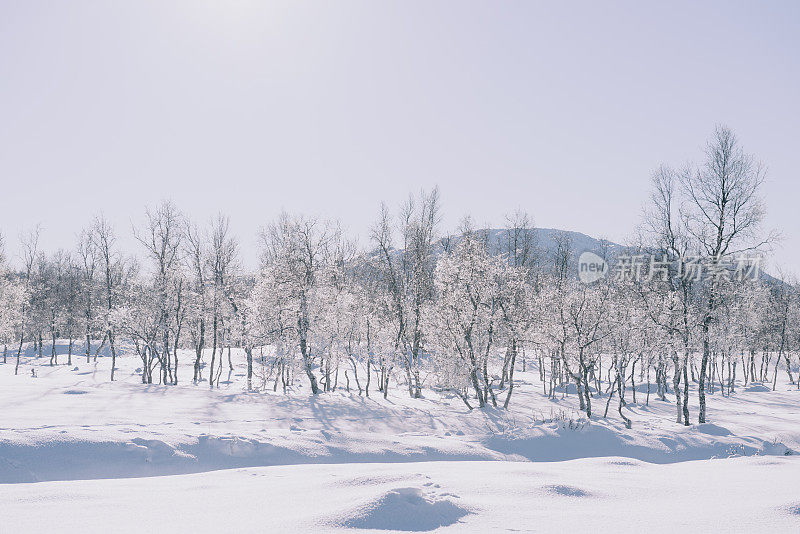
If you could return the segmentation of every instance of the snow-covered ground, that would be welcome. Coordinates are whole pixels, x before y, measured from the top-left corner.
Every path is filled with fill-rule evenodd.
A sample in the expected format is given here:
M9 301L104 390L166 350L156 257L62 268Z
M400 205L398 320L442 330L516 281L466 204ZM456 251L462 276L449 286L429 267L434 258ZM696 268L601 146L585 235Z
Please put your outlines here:
M362 529L421 531L441 528L442 532L772 532L797 532L800 527L800 465L795 458L757 457L685 462L661 465L614 457L541 463L456 461L413 463L350 463L262 467L163 477L38 483L0 486L0 508L5 532L352 532Z
M800 456L791 453L800 450L800 393L779 375L777 392L756 383L740 388L729 398L717 393L709 397L709 424L684 427L674 423L674 404L658 400L653 390L646 406L646 385L640 386L636 405L627 401L634 428L625 430L612 406L608 419L581 420L574 393L552 400L543 395L537 372L519 372L510 410L494 409L468 411L460 400L427 389L423 399L412 399L393 383L387 400L374 391L370 399L344 390L312 397L305 385L287 394L246 392L241 358L234 354L235 369L217 390L191 383L191 357L183 355L178 386L141 385L135 356L119 358L116 383L109 382L110 358L101 356L96 363L73 355L73 365L48 366L48 358L26 357L16 377L12 357L0 369L0 532L229 531L301 532L370 529L406 531L440 529L445 532L528 531L671 531L683 524L695 531L800 532ZM595 414L602 415L606 399L596 398ZM691 414L696 421L696 392L692 392Z

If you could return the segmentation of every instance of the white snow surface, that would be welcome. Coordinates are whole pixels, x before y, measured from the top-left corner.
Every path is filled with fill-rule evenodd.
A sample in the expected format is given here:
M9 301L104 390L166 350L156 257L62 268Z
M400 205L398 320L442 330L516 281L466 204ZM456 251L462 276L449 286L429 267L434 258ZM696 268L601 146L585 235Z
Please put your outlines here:
M48 366L49 357L25 356L15 377L12 353L0 370L0 532L267 532L441 531L446 532L558 532L579 528L593 532L674 531L677 526L713 532L800 532L800 393L781 375L775 392L769 384L740 384L732 396L709 395L709 423L685 427L675 423L674 396L659 401L653 387L646 405L646 385L639 385L635 405L629 393L627 412L634 428L624 429L613 403L607 420L602 418L606 397L595 397L592 421L579 416L574 390L548 400L535 370L518 371L510 409L468 410L458 398L426 388L422 399L413 399L393 381L387 400L373 388L370 398L358 395L351 375L351 392L345 391L341 374L337 392L311 396L307 386L295 387L289 394L246 391L243 356L234 352L235 371L224 371L220 389L191 383L192 356L182 353L178 386L142 385L135 356L118 357L116 382L109 382L110 358L102 355L95 362L74 354L72 365ZM690 410L696 421L698 395L692 390Z

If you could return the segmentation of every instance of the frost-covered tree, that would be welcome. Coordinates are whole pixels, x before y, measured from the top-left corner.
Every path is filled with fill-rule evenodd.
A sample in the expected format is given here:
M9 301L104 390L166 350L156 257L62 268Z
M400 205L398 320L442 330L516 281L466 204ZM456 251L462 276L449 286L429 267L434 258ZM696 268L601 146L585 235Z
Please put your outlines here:
M793 312L797 306L797 297L794 287L789 283L780 281L768 287L767 300L767 305L764 311L766 316L770 348L776 353L776 359L773 377L773 390L776 389L778 369L781 363L785 363L785 369L791 384L795 384L795 379L792 373L792 367L790 355L793 339Z
M114 309L111 315L112 325L132 347L141 360L141 380L143 384L153 384L153 372L160 363L164 370L165 364L163 337L163 316L160 306L161 295L156 286L147 280L138 279L131 282L131 290L124 304ZM164 375L162 370L158 376L162 382Z
M20 317L18 334L19 342L16 359L15 370L15 375L19 373L20 360L31 308L29 301L31 297L31 285L34 266L39 254L39 245L40 229L38 226L20 237L20 241L22 252L23 267L22 286L22 295L19 317Z
M98 267L99 260L97 250L90 231L84 230L79 237L77 248L77 253L80 276L81 300L81 307L82 311L81 322L84 331L86 361L89 362L91 358L91 343L96 327L96 315L99 304L99 293L97 285Z
M301 217L292 217L284 213L271 225L261 232L262 250L262 266L256 286L269 287L286 297L286 315L280 318L287 319L286 329L282 330L281 337L288 347L298 346L304 371L309 380L313 395L319 393L318 380L314 373L315 360L321 356L315 352L321 346L319 319L324 312L317 304L322 304L325 288L331 281L331 269L336 258L337 248L341 240L341 232L337 226L317 219Z
M210 262L209 257L209 246L207 233L195 224L187 221L184 233L184 255L188 280L187 291L187 329L195 355L193 369L193 382L202 381L202 365L203 353L206 345L207 327L210 315L210 299L209 295L212 277L209 273Z
M518 355L534 327L538 326L538 297L540 276L534 228L527 213L518 212L506 217L506 226L501 237L498 252L506 262L503 275L497 278L503 339L506 349L503 363L500 387L508 383L508 390L503 407L508 408L514 386L513 377Z
M235 285L239 271L238 254L238 241L230 234L229 219L220 214L213 223L210 233L209 252L207 257L210 288L208 305L211 316L211 342L212 348L209 383L211 387L218 385L223 366L223 356L225 344L228 349L228 362L229 370L234 371L231 359L232 331L239 319ZM215 364L218 349L218 361L215 374Z
M495 344L501 313L500 305L501 295L499 290L506 267L502 260L489 254L485 237L471 228L471 223L467 220L463 225L460 237L452 251L438 260L434 280L437 298L428 309L428 321L440 383L460 396L465 404L471 408L466 392L467 387L471 387L480 407L484 407L489 402L497 406L492 377L489 372L489 359Z
M132 273L130 260L126 259L118 249L114 230L104 216L100 215L94 219L90 235L92 245L98 261L100 273L102 301L100 316L105 339L109 344L112 359L110 378L113 382L117 355L117 349L111 317L123 296Z
M706 402L705 391L711 347L711 329L721 303L723 277L714 275L725 261L742 252L756 250L769 243L775 236L761 237L760 230L764 215L764 207L759 195L765 175L764 167L751 155L744 152L733 132L728 128L720 126L716 130L706 149L706 158L702 165L688 168L681 176L681 182L687 201L683 215L692 244L692 248L709 262L707 268L712 274L704 279L701 297L702 301L700 321L702 352L699 374L699 423L706 423Z
M3 363L7 363L8 348L9 344L13 343L16 333L22 329L22 316L25 296L25 290L22 281L9 270L5 262L5 254L3 237L0 233L0 341L3 347Z
M425 339L422 317L424 307L433 300L433 275L436 262L437 230L440 214L438 189L434 188L430 193L421 192L418 197L411 196L401 209L396 229L392 222L388 209L383 205L377 222L372 231L375 263L380 270L380 279L391 304L390 314L396 334L394 352L402 364L406 377L409 393L413 397L420 397L421 391L420 364ZM394 248L394 233L399 233L401 249Z
M146 223L143 229L134 232L136 238L142 244L150 265L152 290L146 292L144 301L153 300L156 318L154 322L145 319L145 328L138 320L136 329L143 340L152 333L149 325L154 324L158 332L155 339L148 339L147 346L150 355L156 357L161 368L159 380L165 384L178 384L177 366L178 348L186 312L185 295L187 284L181 255L184 223L182 215L171 202L164 202L154 209L146 211ZM147 376L148 381L152 381L152 376ZM123 312L122 317L131 316Z

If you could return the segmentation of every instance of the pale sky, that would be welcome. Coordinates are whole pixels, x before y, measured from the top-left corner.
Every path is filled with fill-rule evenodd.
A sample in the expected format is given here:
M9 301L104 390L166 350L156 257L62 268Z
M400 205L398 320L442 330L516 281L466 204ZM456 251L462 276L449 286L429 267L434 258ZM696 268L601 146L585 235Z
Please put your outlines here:
M677 166L698 158L716 123L726 123L770 170L764 191L769 227L781 230L786 238L774 257L781 266L800 274L800 224L796 219L800 197L800 2L381 2L121 2L47 2L0 0L0 227L13 257L19 232L41 222L43 248L73 247L76 233L101 209L113 223L126 249L139 252L131 237L131 221L141 221L145 206L170 197L185 213L202 222L220 211L229 215L248 264L256 263L256 231L283 210L339 219L362 243L383 199L394 208L411 192L440 185L444 210L443 229L452 229L467 212L479 223L501 225L504 214L519 208L530 212L538 226L575 230L621 242L633 232L648 194L650 172L663 162Z

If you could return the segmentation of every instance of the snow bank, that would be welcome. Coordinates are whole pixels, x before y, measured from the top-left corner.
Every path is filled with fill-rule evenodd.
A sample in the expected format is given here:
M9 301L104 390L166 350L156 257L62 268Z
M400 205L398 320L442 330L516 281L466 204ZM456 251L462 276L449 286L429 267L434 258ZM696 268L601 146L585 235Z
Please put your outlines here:
M354 517L343 522L342 526L352 528L403 531L428 531L454 524L470 512L446 498L440 498L434 493L425 493L419 488L410 487L393 489L366 505L356 512Z
M779 384L778 391L752 386L730 396L709 395L709 424L686 426L675 423L674 404L643 395L625 407L634 427L627 430L612 411L607 419L596 416L588 423L576 409L577 398L567 392L552 399L542 394L537 372L518 372L510 410L490 408L467 411L458 398L426 389L424 398L412 399L401 389L391 389L387 400L378 394L370 398L342 390L312 397L302 388L287 394L245 391L244 368L233 370L219 388L183 381L177 386L143 385L136 371L137 359L126 357L118 359L117 382L108 382L109 360L101 356L96 363L76 358L76 365L49 367L47 358L26 357L24 365L38 372L15 376L11 365L0 366L0 483L161 476L250 467L312 464L492 461L549 462L596 457L614 457L660 464L755 455L785 456L800 448L800 392L788 384ZM191 358L182 358L181 377L191 376ZM694 417L698 408L689 405Z
M519 532L643 532L654 533L734 531L752 533L800 532L800 497L796 483L800 475L800 457L748 458L655 464L618 458L593 458L560 462L428 462L424 463L295 465L227 470L176 476L0 485L0 503L4 532L56 532L106 533L110 528L117 534L152 532L311 532L327 533L436 531L446 533Z

